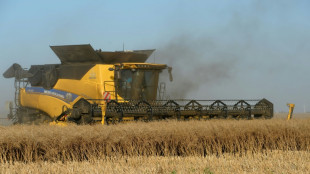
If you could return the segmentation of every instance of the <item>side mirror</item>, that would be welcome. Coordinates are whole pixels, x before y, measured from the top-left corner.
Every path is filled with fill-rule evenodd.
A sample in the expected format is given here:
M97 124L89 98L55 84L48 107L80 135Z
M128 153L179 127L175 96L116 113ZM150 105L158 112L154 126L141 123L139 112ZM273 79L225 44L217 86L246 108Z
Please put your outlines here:
M114 68L111 67L107 69L110 71L114 71L115 73L116 80L117 79L121 79L121 74L120 69L121 68L117 67Z

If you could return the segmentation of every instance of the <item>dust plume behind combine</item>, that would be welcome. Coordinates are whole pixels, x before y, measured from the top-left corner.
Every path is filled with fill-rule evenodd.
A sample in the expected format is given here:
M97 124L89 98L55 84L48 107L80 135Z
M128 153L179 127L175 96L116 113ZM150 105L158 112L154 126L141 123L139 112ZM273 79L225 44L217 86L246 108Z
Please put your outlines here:
M9 101L7 101L1 106L0 104L0 126L5 126L10 125L12 124L10 120L7 119L7 115L9 112Z
M155 55L148 61L155 61L155 63L166 63L173 68L172 72L173 76L173 83L168 83L168 74L165 74L161 80L167 84L168 94L169 94L168 98L190 98L189 93L195 93L203 84L218 84L230 78L234 72L235 65L238 61L239 57L227 50L221 48L225 46L217 42L216 43L212 37L198 37L187 35L181 35L173 39L159 48Z
M302 78L307 72L309 49L309 34L305 32L308 27L305 22L301 23L305 16L301 16L300 21L296 19L295 11L304 2L295 2L285 1L281 2L259 1L250 1L247 9L242 8L232 10L229 8L218 14L206 17L201 16L201 27L195 27L197 26L189 20L187 25L184 21L176 27L176 22L171 21L172 25L166 27L175 29L162 39L156 47L155 57L155 63L166 63L174 68L172 71L174 78L174 83L167 83L167 93L172 98L199 98L203 99L208 98L250 98L269 98L275 105L275 111L287 111L286 102L293 102L299 106L309 103L306 90L307 82ZM295 86L294 91L287 83L287 79L292 79L292 84L304 84ZM207 23L213 20L219 20L221 23ZM297 107L296 111L301 112L303 107ZM227 18L221 18L222 13L228 16ZM165 38L168 38L166 43L162 43ZM300 71L289 71L293 68ZM287 91L290 91L290 95L287 95Z

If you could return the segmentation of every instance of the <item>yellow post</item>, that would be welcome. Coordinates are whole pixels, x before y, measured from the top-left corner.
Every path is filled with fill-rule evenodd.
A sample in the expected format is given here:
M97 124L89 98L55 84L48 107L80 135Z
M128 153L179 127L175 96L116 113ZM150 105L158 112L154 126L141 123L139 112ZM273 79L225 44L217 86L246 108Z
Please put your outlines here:
M293 115L293 111L295 106L295 104L293 104L290 103L286 105L289 107L289 112L287 118L287 120L290 120L291 119Z
M106 106L107 106L105 102L104 102L102 106L101 104L102 108L101 106L102 114L102 119L101 124L104 125L105 123L105 118Z

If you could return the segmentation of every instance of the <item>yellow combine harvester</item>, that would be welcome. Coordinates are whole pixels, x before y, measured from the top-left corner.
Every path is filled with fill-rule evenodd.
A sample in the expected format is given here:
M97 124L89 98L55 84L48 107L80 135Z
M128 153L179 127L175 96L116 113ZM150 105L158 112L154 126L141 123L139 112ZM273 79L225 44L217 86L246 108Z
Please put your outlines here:
M38 65L32 65L30 69L25 71L19 64L14 64L2 75L6 78L15 78L15 105L11 107L9 118L13 119L15 123L24 123L37 124L47 122L74 122L80 124L85 124L99 122L103 124L107 124L124 121L139 120L157 120L170 118L183 119L194 119L225 118L229 117L236 118L271 118L273 115L273 104L266 99L258 100L164 100L165 87L165 83L159 83L159 75L164 70L168 70L172 81L171 68L164 64L144 63L154 50L123 51L111 52L103 52L100 50L95 50L89 45L67 45L65 46L51 46L51 48L60 59L61 64Z

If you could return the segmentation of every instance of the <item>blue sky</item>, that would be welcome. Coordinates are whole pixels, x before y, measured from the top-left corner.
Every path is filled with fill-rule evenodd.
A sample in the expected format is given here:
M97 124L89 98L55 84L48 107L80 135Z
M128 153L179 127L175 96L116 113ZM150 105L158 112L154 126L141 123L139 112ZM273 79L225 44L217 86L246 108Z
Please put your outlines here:
M113 51L122 49L123 42L126 49L157 49L155 56L156 63L167 63L174 67L173 73L175 79L172 84L168 83L168 89L176 97L182 97L198 99L244 99L266 98L271 100L275 105L275 111L287 111L286 103L291 102L296 104L296 111L302 112L305 107L310 112L310 83L308 75L310 74L310 19L310 1L304 0L241 0L237 1L227 0L216 1L198 0L188 1L184 0L130 1L83 1L75 0L69 1L0 0L0 72L4 72L12 63L18 63L27 69L33 64L44 64L59 63L58 59L50 49L48 45L77 44L91 43L94 48ZM1 75L0 80L1 97L0 102L0 107L13 98L13 80L4 79ZM182 90L175 89L182 86ZM153 61L153 57L148 61Z

